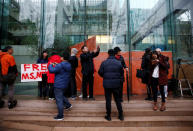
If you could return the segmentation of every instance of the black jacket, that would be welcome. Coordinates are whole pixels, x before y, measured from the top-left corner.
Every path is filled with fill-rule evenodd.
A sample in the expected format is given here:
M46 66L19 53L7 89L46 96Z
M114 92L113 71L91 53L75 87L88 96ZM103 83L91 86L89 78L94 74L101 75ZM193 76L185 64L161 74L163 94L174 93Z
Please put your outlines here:
M82 53L80 56L82 68L82 74L84 75L93 74L94 73L94 69L93 58L98 56L100 51L100 48L96 53L92 52L93 53L87 52L89 53Z
M76 56L70 56L69 61L69 62L71 65L71 74L74 75L76 74L76 69L78 66L78 60Z
M147 84L148 84L149 80L150 70L150 62L151 64L150 60L151 62L151 58L150 54L146 54L146 52L142 57L141 69L145 70L144 71L144 74L142 79L142 83Z
M123 68L121 62L117 60L116 59L114 56L110 56L107 60L103 61L98 72L98 73L102 78L103 76L103 87L106 88L117 88L121 87L121 83L123 82L122 76L124 71L123 72Z

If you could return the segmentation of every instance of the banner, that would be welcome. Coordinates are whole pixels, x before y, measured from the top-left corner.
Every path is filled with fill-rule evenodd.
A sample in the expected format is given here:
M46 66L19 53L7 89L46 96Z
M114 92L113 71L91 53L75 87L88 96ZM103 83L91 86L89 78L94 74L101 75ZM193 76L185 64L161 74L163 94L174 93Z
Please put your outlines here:
M29 82L42 81L42 74L44 73L48 73L46 72L48 71L47 64L21 64L21 82Z

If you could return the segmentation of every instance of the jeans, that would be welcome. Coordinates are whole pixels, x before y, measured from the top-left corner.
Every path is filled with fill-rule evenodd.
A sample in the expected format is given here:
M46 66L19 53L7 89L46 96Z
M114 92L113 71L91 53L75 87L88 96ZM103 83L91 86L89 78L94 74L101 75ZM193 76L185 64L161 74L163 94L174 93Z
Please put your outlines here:
M154 78L152 77L151 85L153 93L153 96L154 102L157 102L158 86L159 86L160 92L161 94L162 102L165 102L165 98L164 87L163 85L159 85L159 81L158 78Z
M64 95L65 89L63 88L54 88L55 97L58 110L58 115L56 116L61 117L63 117L63 111L64 113L63 109L64 111L64 105L66 107L70 107L71 105L68 100Z
M119 93L120 89L118 88L105 88L105 92L106 106L106 110L107 112L106 113L109 117L111 114L111 104L112 94L113 96L115 101L119 114L120 117L121 115L122 117L123 113L122 107L120 99L120 93L119 95L120 91Z
M89 98L93 98L93 88L94 78L92 73L91 73L87 75L83 75L82 85L83 97L83 98L87 98L87 85L89 82Z
M5 87L6 89L7 84L8 86L8 93L9 101L13 101L14 99L14 83L11 84L3 83L0 82L0 99L1 101L2 97L3 92L2 92Z

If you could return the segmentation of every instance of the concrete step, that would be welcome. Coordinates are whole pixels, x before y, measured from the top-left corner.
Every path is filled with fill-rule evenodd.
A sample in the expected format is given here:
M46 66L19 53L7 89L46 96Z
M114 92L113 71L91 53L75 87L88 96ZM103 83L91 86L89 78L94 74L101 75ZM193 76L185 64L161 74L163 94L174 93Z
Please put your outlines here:
M5 130L33 130L37 131L37 129L42 131L45 130L59 131L68 130L78 130L83 131L92 130L96 131L101 130L111 130L113 131L118 129L123 131L128 130L137 130L136 127L140 127L139 130L154 130L159 131L157 127L165 129L166 131L172 129L177 129L175 131L181 130L186 131L192 130L193 126L193 100L167 100L167 110L164 112L156 111L152 111L152 102L141 100L133 100L128 103L126 101L122 103L124 112L125 120L121 121L116 117L118 116L115 104L116 103L112 102L112 122L105 121L104 116L106 111L105 106L105 100L95 101L70 101L74 107L69 111L64 111L64 121L57 121L52 118L57 114L57 110L56 106L55 101L41 100L19 100L16 108L9 110L6 104L4 108L0 109L0 130L4 131Z
M193 129L193 127L54 127L42 126L31 124L16 123L12 122L4 122L3 127L0 128L1 131L119 131L117 130L122 131L164 131L192 131Z
M15 116L8 116L1 119L3 120L2 124L5 122L11 122L29 124L33 124L41 126L46 126L53 127L57 126L58 127L155 127L168 126L187 127L193 127L193 117L191 116L162 116L136 117L132 117L126 116L124 121L120 121L117 117L112 117L112 121L111 122L107 121L102 117L64 117L66 118L62 121L57 121L53 119L53 116L19 116L21 117Z
M179 101L172 100L168 101L167 106L167 111L163 112L157 111L152 111L152 102L145 101L141 101L137 101L125 102L121 105L123 105L124 115L129 116L193 116L193 101L191 100L184 100L179 102ZM17 107L11 110L9 110L6 105L3 109L0 109L1 110L0 115L30 115L28 116L33 115L46 116L44 115L52 116L52 115L57 113L57 110L55 102L55 101L32 100L31 100L19 100L18 103ZM73 107L70 111L66 111L63 113L67 116L71 116L76 117L74 116L84 117L89 116L87 117L94 116L104 116L106 111L105 106L105 101L89 101L85 102L81 101L71 101ZM117 116L117 110L114 102L112 102L112 116Z

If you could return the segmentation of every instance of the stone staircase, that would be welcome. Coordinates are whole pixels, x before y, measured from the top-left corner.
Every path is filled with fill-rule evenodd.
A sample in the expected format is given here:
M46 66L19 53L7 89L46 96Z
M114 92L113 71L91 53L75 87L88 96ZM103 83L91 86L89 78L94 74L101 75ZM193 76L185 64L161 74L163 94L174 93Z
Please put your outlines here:
M167 100L167 111L163 112L157 111L152 111L152 102L141 100L131 100L130 102L124 101L122 105L123 105L125 120L121 121L116 117L118 116L115 104L116 103L112 102L112 121L107 121L104 119L105 111L105 102L102 98L102 100L90 101L80 101L82 100L71 101L73 108L69 111L64 111L64 121L57 121L52 118L57 114L57 111L55 101L41 100L18 100L18 105L16 108L9 110L6 104L4 108L0 109L0 131L23 131L21 130L46 131L104 131L116 131L118 130L125 131L131 130L132 131L155 131L153 130L160 131L193 131L193 100L183 99L177 100L171 99Z

